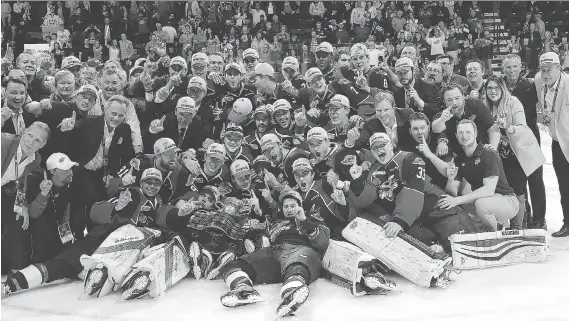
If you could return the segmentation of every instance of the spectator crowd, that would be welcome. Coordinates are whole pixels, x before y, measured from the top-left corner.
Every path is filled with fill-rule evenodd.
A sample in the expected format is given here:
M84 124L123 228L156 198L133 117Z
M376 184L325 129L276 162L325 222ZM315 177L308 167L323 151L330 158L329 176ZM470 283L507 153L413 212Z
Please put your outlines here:
M282 301L278 315L292 314L308 297L308 285L319 276L321 256L330 241L342 239L341 231L354 217L367 212L386 221L383 227L388 238L404 232L442 252L451 253L448 238L452 234L530 228L547 229L539 118L552 136L553 164L558 180L565 225L554 236L569 237L569 181L563 178L569 170L569 88L567 36L546 29L539 12L530 12L522 29L507 41L508 54L501 61L502 77L494 74L492 62L498 46L495 31L483 28L483 13L497 10L497 2L456 1L422 2L333 2L215 2L211 1L103 2L73 0L56 2L2 2L2 274L10 274L2 286L2 296L62 278L74 278L83 269L81 255L92 255L107 237L129 225L162 230L161 242L174 242L188 251L194 277L223 278L232 290L222 297L222 304L230 307L259 301L253 283L283 281ZM35 40L49 44L49 53L35 53L23 48ZM219 224L222 237L201 234L208 224ZM90 290L101 290L93 280ZM375 291L371 280L366 289Z

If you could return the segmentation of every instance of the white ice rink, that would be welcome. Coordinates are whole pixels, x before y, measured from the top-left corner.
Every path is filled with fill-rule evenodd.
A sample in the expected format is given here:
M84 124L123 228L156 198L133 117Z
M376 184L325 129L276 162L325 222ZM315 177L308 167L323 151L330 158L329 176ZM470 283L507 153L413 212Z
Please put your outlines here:
M311 294L308 300L291 320L330 321L334 320L351 321L381 320L388 321L425 320L481 320L552 321L569 320L569 238L561 239L550 238L550 254L547 262L539 264L527 264L463 272L452 277L457 281L448 289L426 289L416 286L396 275L388 275L402 291L401 295L352 298L348 291L322 279L311 285ZM256 286L265 301L254 305L231 309L221 306L219 297L228 290L222 281L197 281L193 279L185 279L160 298L116 303L118 292L103 298L77 300L82 290L82 285L79 281L50 284L35 290L15 294L3 300L0 311L2 320L25 321L38 320L47 321L134 320L179 321L202 320L214 321L221 320L241 321L272 320L279 301L280 285ZM551 163L551 140L547 133L542 133L543 148L547 161L544 172L547 195L547 222L550 234L561 227L562 219L557 181Z

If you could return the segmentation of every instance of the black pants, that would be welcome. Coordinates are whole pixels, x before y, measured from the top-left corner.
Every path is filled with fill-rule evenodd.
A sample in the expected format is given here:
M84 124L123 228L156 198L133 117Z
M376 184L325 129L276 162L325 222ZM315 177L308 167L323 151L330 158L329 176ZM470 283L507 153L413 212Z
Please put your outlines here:
M104 172L103 170L92 171L84 168L79 168L75 174L71 188L75 193L80 209L76 211L72 211L70 219L70 225L72 232L77 239L82 239L86 226L89 230L93 226L89 219L89 215L91 208L95 202L106 200L106 188L103 180Z
M562 209L563 213L564 221L563 221L565 226L569 226L569 162L563 153L560 146L559 142L552 140L552 161L555 172L556 173L558 182Z
M16 219L16 214L13 210L15 200L15 196L6 195L5 193L2 193L1 210L1 234L2 242L1 246L2 272L5 273L9 272L8 269L17 270L22 269L29 265L30 261L30 246L28 230L22 230L23 218Z
M546 205L546 198L544 182L543 177L543 166L541 166L528 177L529 193L526 187L526 211L531 215L533 210L533 221L545 221ZM533 130L535 135L541 146L539 130ZM531 196L531 207L528 200Z
M31 255L31 263L37 263L45 261L55 257L57 255L63 250L64 246L61 241L58 231L58 225L56 221L49 217L48 213L44 213L39 217L34 219L30 219L29 233L30 237ZM67 243L69 246L71 243Z

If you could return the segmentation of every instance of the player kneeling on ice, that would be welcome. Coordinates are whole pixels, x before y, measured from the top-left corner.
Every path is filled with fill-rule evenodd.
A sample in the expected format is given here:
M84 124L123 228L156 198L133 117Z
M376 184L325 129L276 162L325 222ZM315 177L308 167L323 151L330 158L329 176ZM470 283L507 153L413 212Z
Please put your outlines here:
M11 275L2 285L2 296L22 290L36 287L44 283L48 283L65 278L75 278L84 269L88 273L85 282L85 292L89 295L103 296L120 285L142 251L153 243L159 242L160 231L148 228L155 228L154 221L158 211L176 210L171 207L162 207L162 203L157 195L162 181L162 177L159 171L153 167L144 171L142 175L140 188L132 187L122 191L119 197L103 202L96 203L91 210L91 219L99 225L90 230L84 239L77 241L65 249L54 258L40 263L31 265Z
M282 302L277 309L277 317L293 314L307 299L309 294L309 284L319 278L321 266L321 253L328 247L330 233L323 220L313 217L302 208L302 199L298 191L286 190L279 197L279 208L282 213L270 229L272 245L267 248L262 248L229 263L222 271L223 278L231 291L221 296L221 303L227 307L234 307L263 301L259 294L253 287L253 283L259 284L283 282L281 293Z

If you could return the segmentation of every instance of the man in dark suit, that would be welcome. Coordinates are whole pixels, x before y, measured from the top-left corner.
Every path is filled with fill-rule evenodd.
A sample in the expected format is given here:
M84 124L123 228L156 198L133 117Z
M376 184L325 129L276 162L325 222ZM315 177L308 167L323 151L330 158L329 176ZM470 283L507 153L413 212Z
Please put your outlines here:
M40 157L38 150L44 146L50 135L49 127L45 123L34 122L24 131L22 137L2 132L1 143L1 175L1 190L2 200L1 204L2 224L2 271L7 273L7 269L17 270L26 267L29 263L29 241L27 233L29 222L28 204L26 198L26 191L28 187L28 176L34 171L39 169Z
M180 150L185 151L191 148L197 150L202 147L202 144L208 136L204 129L201 116L197 115L198 109L193 99L186 96L179 99L176 105L175 113L169 113L165 115L160 119L156 119L151 122L144 146L146 146L148 153L150 153L153 145L160 138L166 137L172 139Z
M26 104L27 92L26 93L27 85L25 82L18 78L9 77L7 83L1 110L1 132L18 135L22 135L29 124L33 122L35 118L34 115L23 109L24 105Z
M124 96L117 95L107 99L104 116L89 116L78 122L72 117L63 120L60 127L62 131L71 130L74 138L70 147L70 158L76 161L79 165L72 187L82 191L82 199L85 209L84 215L80 215L71 221L71 227L75 235L80 238L85 227L87 215L93 203L107 199L106 188L112 177L118 176L118 171L134 157L134 150L132 146L131 130L129 125L125 122L126 109L129 102Z
M361 130L356 127L349 130L344 145L348 148L353 148L357 150L369 147L369 139L374 133L381 132L386 133L390 136L395 148L402 150L410 150L416 145L410 133L409 117L414 111L409 108L396 108L394 96L389 91L382 91L375 96L375 106L376 116L368 119L364 124Z
M431 119L438 112L441 110L441 104L442 102L440 92L436 86L436 85L428 83L422 79L415 77L415 68L411 59L406 57L398 59L395 66L396 73L403 88L398 89L394 94L396 106L400 108L410 108L417 112L422 112L427 115Z

